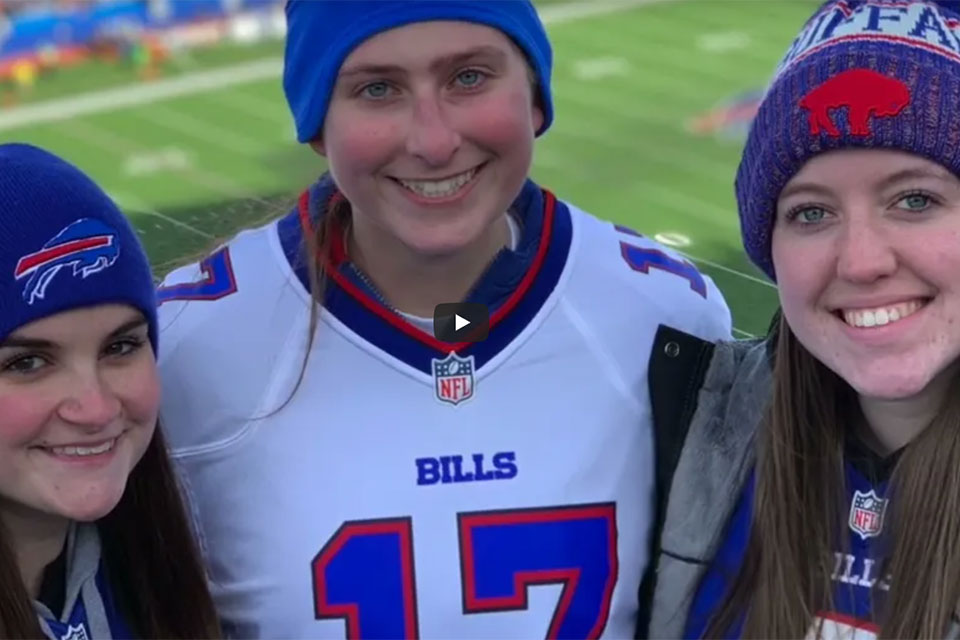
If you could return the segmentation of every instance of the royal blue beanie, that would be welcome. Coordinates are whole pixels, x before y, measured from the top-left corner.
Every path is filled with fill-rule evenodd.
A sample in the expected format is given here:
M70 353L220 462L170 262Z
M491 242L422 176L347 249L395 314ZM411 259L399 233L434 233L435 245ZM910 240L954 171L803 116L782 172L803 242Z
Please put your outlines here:
M67 310L109 303L124 303L140 310L148 321L150 341L157 352L157 327L154 285L148 260L134 231L125 217L107 195L79 169L47 151L25 144L1 144L0 149L0 275L0 325L0 340L27 323Z
M553 113L550 87L552 52L548 37L532 3L527 0L289 0L286 5L287 29L283 83L286 97L295 121L298 141L302 143L312 140L321 133L333 87L342 64L354 48L370 37L384 31L411 23L435 20L457 20L483 24L504 31L524 52L536 75L544 117L538 136L547 130L552 121Z
M777 69L750 130L735 182L744 248L752 261L772 279L776 279L771 253L771 242L777 198L785 185L812 157L827 151L844 148L879 148L900 150L923 156L960 175L960 16L957 2L906 0L831 0L822 5L800 32Z

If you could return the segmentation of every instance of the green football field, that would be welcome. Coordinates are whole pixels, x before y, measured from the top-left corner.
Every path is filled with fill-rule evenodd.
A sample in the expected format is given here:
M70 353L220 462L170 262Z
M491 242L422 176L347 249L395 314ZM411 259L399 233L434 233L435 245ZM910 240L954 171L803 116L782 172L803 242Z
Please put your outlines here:
M734 98L762 88L776 63L817 2L810 0L680 0L655 2L590 0L575 3L543 2L543 15L555 49L555 124L537 145L533 177L560 196L594 213L668 242L684 253L717 282L730 303L739 336L763 332L776 302L776 291L742 254L732 185L743 137L729 127L704 127ZM42 78L19 106L0 108L0 140L32 142L58 152L91 173L123 207L141 233L159 275L187 256L195 256L236 230L285 211L301 189L324 170L322 160L296 142L280 84L281 42L244 47L224 45L170 61L160 79L142 83L127 69L95 64Z

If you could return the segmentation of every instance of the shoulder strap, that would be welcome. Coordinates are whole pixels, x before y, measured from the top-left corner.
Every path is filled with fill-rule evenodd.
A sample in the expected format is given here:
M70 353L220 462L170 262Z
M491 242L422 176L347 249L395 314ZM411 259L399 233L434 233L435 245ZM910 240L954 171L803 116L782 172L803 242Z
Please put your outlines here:
M655 517L649 540L648 564L639 589L639 613L636 630L636 638L646 637L656 582L657 561L660 547L660 537L665 518L671 484L697 403L697 398L715 348L715 344L665 325L660 325L654 340L648 371L648 381L654 430L655 462Z

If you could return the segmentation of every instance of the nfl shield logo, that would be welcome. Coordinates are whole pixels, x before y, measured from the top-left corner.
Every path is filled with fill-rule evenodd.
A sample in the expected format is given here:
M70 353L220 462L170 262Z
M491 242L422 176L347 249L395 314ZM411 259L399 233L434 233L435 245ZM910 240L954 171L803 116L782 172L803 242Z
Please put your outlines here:
M89 640L84 624L82 622L76 626L69 625L65 634L61 636L61 640Z
M451 352L445 359L432 359L433 374L435 382L436 397L441 401L455 405L472 397L474 390L474 359L472 355L465 358L458 357L455 353Z
M888 501L877 496L873 489L866 493L856 491L853 496L849 518L849 527L864 539L879 535L882 529L885 509Z

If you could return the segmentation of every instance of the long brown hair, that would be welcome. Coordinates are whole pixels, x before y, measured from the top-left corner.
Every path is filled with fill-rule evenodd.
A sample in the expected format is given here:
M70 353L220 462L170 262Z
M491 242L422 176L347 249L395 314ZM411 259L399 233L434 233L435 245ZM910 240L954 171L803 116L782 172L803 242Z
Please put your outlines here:
M299 373L295 384L283 403L269 413L267 417L274 415L286 407L302 384L314 341L321 308L324 302L327 284L327 264L331 254L335 234L343 233L349 223L351 212L351 205L336 189L327 202L321 203L326 209L320 217L320 224L314 225L309 206L309 190L305 190L296 204L304 241L300 243L300 259L308 275L310 292L312 301L309 320L307 341Z
M175 474L170 463L162 430L159 424L142 458L131 473L121 500L109 514L96 522L101 536L102 557L111 591L125 620L137 638L220 638L220 629L202 565L184 510ZM40 638L44 637L10 544L0 527L0 638Z
M837 545L844 545L845 478L842 447L848 430L861 418L853 389L802 346L782 318L776 345L773 397L759 435L753 517L744 563L705 632L705 637L723 636L745 615L743 638L794 638L807 636L818 613L831 608L833 596L832 575ZM905 448L894 468L888 492L895 495L889 516L891 551L880 576L889 576L890 590L876 616L880 638L927 638L944 636L960 597L960 379L958 375L932 423Z

